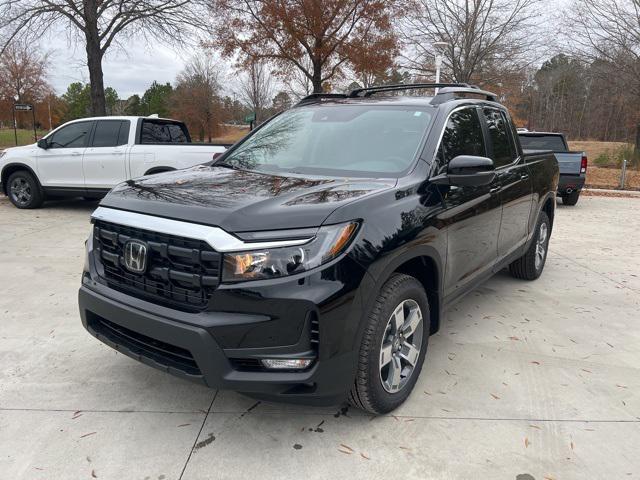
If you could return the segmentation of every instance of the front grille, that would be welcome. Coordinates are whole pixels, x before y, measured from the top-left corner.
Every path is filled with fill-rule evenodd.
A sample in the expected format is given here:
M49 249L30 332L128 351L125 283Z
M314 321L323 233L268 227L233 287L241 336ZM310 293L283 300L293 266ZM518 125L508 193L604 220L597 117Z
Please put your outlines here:
M87 312L87 318L88 326L96 333L112 343L127 349L132 353L152 360L156 363L165 367L176 369L189 375L200 376L201 372L192 355L188 350L149 337L107 320L91 312Z
M102 268L97 271L110 287L143 299L185 311L194 311L205 307L212 293L219 284L221 255L215 251L204 241L169 235L97 220L94 226L94 258ZM125 243L132 239L145 242L148 246L146 271L140 275L129 272L125 267L123 256Z

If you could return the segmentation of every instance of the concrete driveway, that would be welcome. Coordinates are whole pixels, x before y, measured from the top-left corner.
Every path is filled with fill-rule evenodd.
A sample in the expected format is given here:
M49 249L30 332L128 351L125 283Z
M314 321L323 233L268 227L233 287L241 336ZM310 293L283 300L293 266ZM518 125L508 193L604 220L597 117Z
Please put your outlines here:
M72 201L53 203L34 211L18 211L2 196L0 206L0 479L279 479L290 478L409 479L619 479L640 477L640 200L584 197L575 208L559 205L546 269L541 279L532 283L514 280L502 272L450 310L440 332L431 338L425 367L410 399L392 415L373 418L346 406L318 408L262 403L231 392L217 392L182 381L140 364L102 345L81 328L76 301L89 215L95 204Z

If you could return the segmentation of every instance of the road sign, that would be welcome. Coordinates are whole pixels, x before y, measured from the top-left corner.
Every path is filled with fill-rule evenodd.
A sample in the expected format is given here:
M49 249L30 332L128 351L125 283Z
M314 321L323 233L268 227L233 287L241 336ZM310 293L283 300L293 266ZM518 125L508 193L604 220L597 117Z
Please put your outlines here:
M252 113L246 116L245 117L244 119L245 123L252 123L256 120L256 116L255 112L252 112Z
M33 109L33 105L29 104L15 104L14 107L16 111L32 111Z

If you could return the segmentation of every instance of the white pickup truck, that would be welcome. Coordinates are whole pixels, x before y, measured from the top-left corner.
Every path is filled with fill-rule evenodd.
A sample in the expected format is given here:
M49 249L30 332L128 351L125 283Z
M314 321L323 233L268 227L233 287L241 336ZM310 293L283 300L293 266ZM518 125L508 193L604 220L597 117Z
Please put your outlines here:
M67 196L80 196L90 198L99 198L120 182L136 177L189 167L210 161L225 151L229 145L192 143L187 127L183 122L155 117L112 116L87 118L66 123L54 130L35 144L7 149L0 153L0 180L3 191L17 208L38 208L46 198Z

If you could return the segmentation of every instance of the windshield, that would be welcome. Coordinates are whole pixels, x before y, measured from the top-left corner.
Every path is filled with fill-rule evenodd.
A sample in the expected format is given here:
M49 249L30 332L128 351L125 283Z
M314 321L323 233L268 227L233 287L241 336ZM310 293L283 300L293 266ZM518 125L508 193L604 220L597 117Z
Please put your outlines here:
M534 150L550 150L556 152L566 152L567 150L563 138L559 135L520 135L520 142L523 149Z
M235 150L219 162L238 168L260 171L359 176L378 177L394 177L406 170L413 162L424 134L432 119L433 107L397 106L367 105L333 105L296 108L283 113L258 130Z

